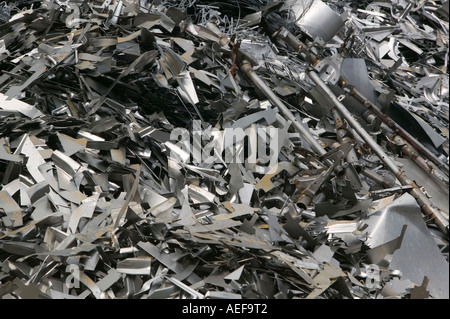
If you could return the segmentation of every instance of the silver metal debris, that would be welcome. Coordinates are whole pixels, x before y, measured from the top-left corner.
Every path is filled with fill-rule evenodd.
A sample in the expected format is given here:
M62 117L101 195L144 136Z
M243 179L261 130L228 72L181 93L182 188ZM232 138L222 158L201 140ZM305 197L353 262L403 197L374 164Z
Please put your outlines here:
M449 233L449 144L448 1L408 1L372 2L313 0L173 1L114 0L98 1L17 0L0 2L0 299L201 299L383 299L447 299L449 295L448 239Z

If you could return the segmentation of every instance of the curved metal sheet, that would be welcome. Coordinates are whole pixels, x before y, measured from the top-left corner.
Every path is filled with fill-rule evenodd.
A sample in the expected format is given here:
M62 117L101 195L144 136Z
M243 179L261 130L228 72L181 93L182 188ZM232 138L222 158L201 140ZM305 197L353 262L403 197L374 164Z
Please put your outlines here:
M404 225L408 225L401 245L392 255L392 259L389 265L390 269L400 270L402 273L402 279L408 279L417 285L421 285L425 276L430 279L427 288L433 298L445 299L449 299L449 266L447 262L444 258L435 242L422 217L421 211L414 198L408 194L404 194L389 205L382 209L372 214L364 221L369 227L367 228L368 238L365 243L370 247L376 247L386 243L398 237L401 233Z

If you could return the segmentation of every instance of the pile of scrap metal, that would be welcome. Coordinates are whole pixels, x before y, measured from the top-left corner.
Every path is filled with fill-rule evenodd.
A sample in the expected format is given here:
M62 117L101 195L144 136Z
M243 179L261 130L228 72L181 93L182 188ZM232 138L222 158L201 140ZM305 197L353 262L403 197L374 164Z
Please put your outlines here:
M285 0L205 1L17 0L0 3L0 298L138 298L317 299L449 298L448 235L449 187L448 88L448 1L355 1Z

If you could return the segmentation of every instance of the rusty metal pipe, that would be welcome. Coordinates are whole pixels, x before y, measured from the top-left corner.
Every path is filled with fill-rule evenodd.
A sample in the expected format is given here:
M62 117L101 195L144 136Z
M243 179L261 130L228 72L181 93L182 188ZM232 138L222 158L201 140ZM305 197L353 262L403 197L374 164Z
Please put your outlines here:
M401 174L401 172L397 165L394 162L384 151L366 130L361 126L347 109L337 98L333 92L327 86L316 72L310 69L307 73L311 80L326 93L329 98L330 98L337 110L347 122L364 140L380 158L383 162L396 176Z
M321 79L315 71L309 71L308 74L312 80L326 92L332 100L339 112L375 152L383 162L396 176L403 186L409 185L413 187L409 193L415 198L425 214L432 217L435 223L442 232L448 235L449 229L449 223L439 211L432 206L430 202L415 183L405 176L403 172L398 167L387 155L382 149L364 129L353 117L343 104L339 101L333 93ZM353 87L351 94L365 106L383 122L411 144L414 148L431 161L439 168L443 170L448 176L449 172L448 166L443 163L433 154L402 128L384 114L374 105ZM303 44L286 30L282 30L277 34L281 38L288 41L285 42L298 52L305 47ZM368 171L365 171L365 174L369 174Z
M312 53L310 49L295 36L289 31L283 27L275 33L274 36L279 38L281 39L294 49L299 55L307 61L313 64L317 63L318 59L316 55Z
M361 174L365 176L374 181L380 185L386 188L390 188L395 187L395 185L389 182L381 176L375 172L367 168L360 165L358 166Z
M375 115L384 123L409 143L415 149L422 155L433 163L449 177L449 166L444 163L421 143L386 115L376 106L368 100L359 92L353 87L350 94L359 102ZM275 35L284 41L298 53L305 57L304 51L309 48L299 40L293 34L283 27L275 34ZM306 60L314 65L319 61L316 55L312 53L306 57ZM341 77L339 81L341 86L345 82ZM404 13L405 14L409 11L410 7L408 6Z
M449 167L444 163L421 143L415 138L386 115L375 105L364 97L361 93L354 88L352 88L349 94L353 97L364 106L371 112L377 116L380 120L406 141L416 150L423 156L434 164L440 169L448 176L449 174Z
M337 137L340 144L347 142L351 140L347 135L348 135L348 131L345 127L345 125L336 109L333 108L332 111L333 118L335 125ZM346 158L348 162L352 163L357 162L358 158L354 149L351 149L347 155Z
M386 181L383 177L376 173L368 169L357 162L358 158L355 150L353 148L347 155L346 160L354 165L360 169L360 173L382 186L386 188L391 188L395 186L395 185ZM334 119L337 137L339 143L334 143L337 145L344 143L350 140L350 137L347 136L348 132L342 119L339 114L334 107L331 111Z
M400 136L393 133L385 133L385 135L391 139L395 143L398 145L402 145L401 151L405 154L420 167L426 172L437 182L446 189L448 190L449 185L448 180L432 167L425 158L420 155L409 143Z
M418 185L408 178L403 171L402 172L395 163L376 142L368 132L361 126L347 109L337 98L315 71L309 69L308 75L312 81L326 93L331 100L338 111L347 122L364 140L379 157L382 161L397 178L403 186L409 185L413 187L409 193L415 198L425 214L431 217L436 225L443 233L448 234L449 228L449 222L439 211L439 210L432 206L430 201L422 192L419 188Z

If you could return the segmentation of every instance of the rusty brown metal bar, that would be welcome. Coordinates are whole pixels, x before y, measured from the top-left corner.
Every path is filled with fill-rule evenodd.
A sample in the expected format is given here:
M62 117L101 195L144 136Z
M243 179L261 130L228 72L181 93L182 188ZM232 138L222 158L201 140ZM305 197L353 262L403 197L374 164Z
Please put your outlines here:
M395 122L389 117L385 114L375 105L367 99L358 91L352 87L349 93L354 98L364 106L371 112L377 116L381 121L394 131L398 136L402 138L407 142L418 152L429 160L445 173L448 177L449 173L449 167L444 163L421 143L404 129ZM341 80L339 85L344 87L348 85L345 81ZM427 167L426 170L430 170Z
M438 228L444 233L448 234L449 228L449 222L441 213L438 209L433 206L430 201L415 182L409 179L405 174L384 151L372 137L359 123L339 100L315 71L309 69L308 75L312 81L326 93L331 100L338 111L347 122L363 139L379 157L380 159L396 177L403 186L412 186L412 188L409 192L415 199L426 215L431 217Z
M413 148L423 156L430 161L447 176L449 176L449 166L444 163L440 159L421 143L384 113L375 105L367 99L358 91L353 87L350 88L350 94L357 101L365 107L376 116L399 136L409 143L412 148ZM317 64L319 60L316 55L309 50L309 48L290 32L286 29L283 26L279 31L275 33L275 36L283 40L297 52L300 56L313 65ZM340 78L338 82L341 87L350 86L344 79ZM429 167L420 166L423 167L427 172L431 173Z

